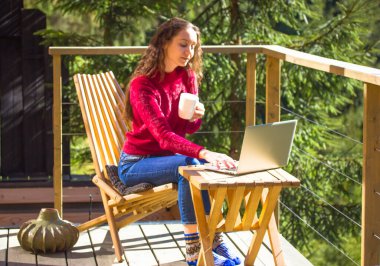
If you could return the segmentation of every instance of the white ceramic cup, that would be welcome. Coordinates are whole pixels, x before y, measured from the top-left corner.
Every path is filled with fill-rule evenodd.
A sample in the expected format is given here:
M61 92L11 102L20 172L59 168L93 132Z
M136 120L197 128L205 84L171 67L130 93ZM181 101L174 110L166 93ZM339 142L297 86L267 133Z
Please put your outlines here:
M178 107L178 111L179 117L181 117L183 119L189 120L192 118L195 111L195 108L199 100L198 96L195 95L190 93L182 93L180 96L179 106Z

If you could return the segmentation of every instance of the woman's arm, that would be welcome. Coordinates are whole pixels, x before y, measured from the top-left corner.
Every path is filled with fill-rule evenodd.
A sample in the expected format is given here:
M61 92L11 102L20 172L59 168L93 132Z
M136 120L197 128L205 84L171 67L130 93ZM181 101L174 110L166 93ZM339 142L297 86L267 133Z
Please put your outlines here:
M203 149L203 147L192 142L180 136L173 132L166 118L163 113L159 104L151 88L146 84L136 89L131 88L131 95L130 93L131 101L134 106L134 112L138 112L139 116L152 135L157 141L163 150L168 150L174 153L179 153L191 157L198 158L199 151Z

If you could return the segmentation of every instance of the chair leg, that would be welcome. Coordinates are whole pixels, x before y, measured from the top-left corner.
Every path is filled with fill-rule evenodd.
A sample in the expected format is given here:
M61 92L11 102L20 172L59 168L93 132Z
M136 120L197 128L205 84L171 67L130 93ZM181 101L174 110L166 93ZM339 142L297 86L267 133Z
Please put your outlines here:
M115 219L112 207L109 207L107 203L108 203L107 195L102 191L101 192L101 193L103 204L109 227L111 238L114 246L115 254L116 258L118 262L122 262L123 260L122 253L123 255L123 250L119 236L118 232L118 228L117 228Z
M88 221L76 226L80 233L94 227L98 226L106 222L107 220L107 218L105 214L101 216L100 216L89 221Z

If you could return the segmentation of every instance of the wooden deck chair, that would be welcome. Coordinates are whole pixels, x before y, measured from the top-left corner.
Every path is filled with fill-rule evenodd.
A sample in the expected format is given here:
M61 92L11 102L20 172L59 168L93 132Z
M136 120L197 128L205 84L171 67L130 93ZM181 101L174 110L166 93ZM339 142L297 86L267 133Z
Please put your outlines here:
M121 263L123 251L118 232L119 229L144 217L163 208L169 207L175 204L177 200L177 192L175 184L168 184L156 187L144 192L131 194L124 197L111 183L106 170L106 166L118 164L119 157L124 141L127 128L125 121L122 117L122 113L124 108L124 94L112 72L94 75L80 74L75 75L74 79L81 111L85 126L86 132L88 138L96 174L92 180L99 187L105 211L104 215L89 221L78 226L79 231L83 231L101 224L107 221L115 251L116 259Z

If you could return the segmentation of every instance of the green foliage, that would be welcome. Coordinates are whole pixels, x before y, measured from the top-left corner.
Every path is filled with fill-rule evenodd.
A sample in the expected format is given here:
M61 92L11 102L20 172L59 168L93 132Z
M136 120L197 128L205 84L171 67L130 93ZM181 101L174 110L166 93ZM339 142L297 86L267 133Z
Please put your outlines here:
M35 1L29 0L29 5L37 5L49 14L49 29L37 33L44 36L44 45L69 46L120 45L146 45L156 26L168 17L179 16L189 20L201 28L203 44L275 44L317 55L362 65L374 66L380 62L379 26L380 20L376 15L380 10L380 4L370 0L283 0L279 1L269 0L214 1L196 0L152 1L88 0L80 1L62 0L53 2L44 0ZM282 196L281 230L283 235L316 265L348 265L355 264L342 253L347 254L353 261L360 262L360 221L362 161L362 83L357 81L283 62L282 66L281 95L282 119L299 119L298 128L291 160L287 170L302 180L302 186L296 190L285 190ZM245 124L246 66L246 55L204 54L204 78L199 94L207 110L200 133L189 136L192 140L214 150L227 153L236 158L238 154ZM128 83L128 79L140 56L115 56L64 57L71 77L74 73L95 73L112 70L123 87ZM257 61L257 123L264 123L265 117L265 56L259 55ZM89 154L83 145L83 138L72 138L73 150L77 150L72 160L72 170L83 173L89 160ZM63 111L68 114L64 126L64 132L84 133L79 110L75 104ZM72 80L64 88L64 101L75 103L76 98ZM69 29L59 28L58 25L71 25Z
M87 138L84 136L76 136L71 138L71 144L70 153L71 151L70 165L71 169L76 169L75 174L82 175L86 175L86 174L95 172L91 157L91 153L87 142Z
M62 30L57 30L45 29L47 30L42 30L38 31L34 34L39 35L45 40L41 43L47 46L53 44L56 46L91 46L100 45L100 43L96 40L96 36L92 35L81 35L77 33L73 32L69 32L69 33L61 31Z

